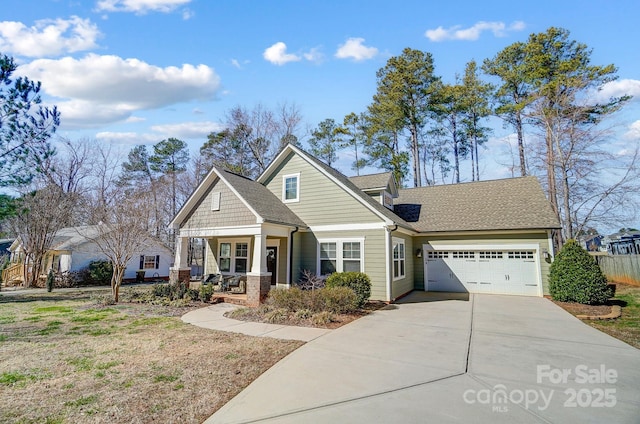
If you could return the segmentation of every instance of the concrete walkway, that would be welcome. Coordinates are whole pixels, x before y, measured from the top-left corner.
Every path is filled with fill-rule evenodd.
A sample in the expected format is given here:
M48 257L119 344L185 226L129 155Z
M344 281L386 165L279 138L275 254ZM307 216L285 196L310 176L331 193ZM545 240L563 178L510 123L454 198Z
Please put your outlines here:
M238 307L234 305L225 303L221 303L189 312L182 317L182 321L201 327L211 329L245 334L253 336L268 337L291 340L298 340L308 342L326 334L333 330L291 326L241 321L224 317L225 313Z
M638 423L640 415L640 351L586 325L544 298L489 295L452 296L414 293L402 301L315 339L290 354L266 372L205 422L210 423L422 423L426 422L529 423Z

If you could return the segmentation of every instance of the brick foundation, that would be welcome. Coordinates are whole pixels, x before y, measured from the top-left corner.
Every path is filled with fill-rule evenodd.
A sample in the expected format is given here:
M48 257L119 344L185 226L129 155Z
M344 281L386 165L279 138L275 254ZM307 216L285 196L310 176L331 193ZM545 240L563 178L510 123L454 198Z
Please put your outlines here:
M247 302L248 306L256 307L263 303L266 298L271 287L271 275L255 275L247 274Z
M191 269L187 268L183 268L179 269L175 268L170 268L170 274L169 279L171 283L181 282L189 286Z

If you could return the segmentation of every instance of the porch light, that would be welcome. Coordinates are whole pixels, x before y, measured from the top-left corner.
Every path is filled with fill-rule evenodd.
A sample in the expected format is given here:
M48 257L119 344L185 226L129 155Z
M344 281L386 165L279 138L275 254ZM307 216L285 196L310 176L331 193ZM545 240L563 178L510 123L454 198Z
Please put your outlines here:
M421 258L422 256L422 249L418 248L416 251L416 257Z

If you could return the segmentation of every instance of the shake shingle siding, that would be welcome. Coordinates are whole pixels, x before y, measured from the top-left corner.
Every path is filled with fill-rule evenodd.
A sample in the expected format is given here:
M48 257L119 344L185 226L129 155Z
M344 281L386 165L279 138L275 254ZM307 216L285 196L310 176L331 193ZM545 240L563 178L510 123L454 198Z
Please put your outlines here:
M234 225L256 225L256 217L232 191L219 179L217 180L208 191L193 210L181 227L185 229L214 228L212 227L226 227ZM213 195L218 192L220 193L220 210L212 212L211 208Z

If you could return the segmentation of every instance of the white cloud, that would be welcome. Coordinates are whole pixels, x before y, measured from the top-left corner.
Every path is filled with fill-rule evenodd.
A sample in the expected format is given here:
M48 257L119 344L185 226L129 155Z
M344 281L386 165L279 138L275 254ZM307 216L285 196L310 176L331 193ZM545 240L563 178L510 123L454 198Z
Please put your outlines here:
M368 47L363 44L365 40L364 38L349 38L344 44L340 45L334 57L341 59L352 59L356 61L361 61L373 58L378 54L378 49L374 47Z
M624 138L630 140L640 140L640 120L637 120L630 125L628 131L624 134Z
M81 59L66 57L58 60L40 59L19 67L16 73L42 82L43 90L49 95L61 100L54 100L60 110L63 127L90 127L127 119L137 110L155 109L194 100L209 100L215 98L220 86L220 79L213 69L205 65L183 64L180 68L172 66L163 68L149 64L137 59L123 59L117 56L103 56L89 54Z
M124 121L127 123L135 123L142 122L146 121L146 118L134 116L130 116Z
M472 41L477 40L483 31L491 31L495 37L500 37L505 36L508 32L519 31L525 29L525 23L521 21L516 21L507 26L504 22L492 22L480 21L468 28L463 28L459 25L454 26L446 29L441 26L435 29L426 30L425 35L430 41L437 42L449 40L459 40Z
M91 23L90 19L83 19L77 16L72 16L68 19L42 20L36 21L34 25L29 27L20 22L8 21L0 22L0 52L28 57L37 57L56 56L61 54L91 49L97 46L96 41L101 34L96 25Z
M150 127L154 131L163 134L163 138L172 137L189 139L196 138L206 138L209 133L221 131L226 127L222 124L210 121L202 121L200 122L186 122L175 124L169 124L157 125Z
M96 9L99 12L132 12L138 14L144 14L148 12L157 12L168 13L173 11L178 8L178 7L191 2L191 0L101 0L97 2Z
M96 139L121 144L133 145L148 144L154 144L164 139L172 137L180 139L205 139L209 133L223 130L225 128L223 124L209 121L203 121L199 122L187 122L172 124L156 125L151 127L151 132L142 133L132 132L116 132L110 131L100 132L96 134Z
M195 16L195 12L187 8L185 8L182 12L182 16L183 20L188 20Z
M308 61L316 63L321 63L324 59L324 54L321 52L319 47L316 47L312 48L307 52L303 54L303 57Z
M610 82L604 85L595 95L595 101L602 102L606 101L612 97L620 97L626 95L634 96L633 97L632 101L640 100L640 80L627 79L623 79Z
M286 52L287 47L284 42L277 42L271 46L266 49L263 54L264 59L274 64L279 66L283 65L287 63L302 60L298 55L292 54Z
M151 144L156 143L162 140L157 134L144 134L133 132L100 132L96 134L96 139L100 141L112 142L119 144L134 145Z

